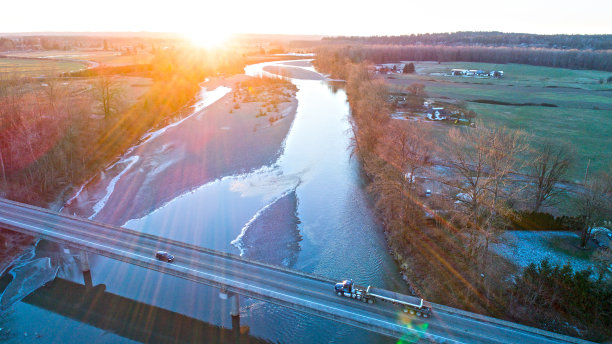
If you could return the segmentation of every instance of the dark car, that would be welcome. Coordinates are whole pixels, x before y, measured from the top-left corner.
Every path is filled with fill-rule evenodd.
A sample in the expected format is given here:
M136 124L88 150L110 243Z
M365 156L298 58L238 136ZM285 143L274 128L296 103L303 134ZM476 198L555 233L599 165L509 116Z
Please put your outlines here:
M168 253L169 252L162 251L158 251L155 256L157 259L163 261L167 262L171 262L174 260L174 256L173 255Z

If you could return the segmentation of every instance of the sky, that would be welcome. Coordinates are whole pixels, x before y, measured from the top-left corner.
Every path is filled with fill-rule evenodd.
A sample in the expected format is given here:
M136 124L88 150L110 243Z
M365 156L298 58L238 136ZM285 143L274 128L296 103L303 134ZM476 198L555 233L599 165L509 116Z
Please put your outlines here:
M492 31L552 34L612 34L612 0L584 0L580 1L554 0L421 0L380 0L372 1L350 0L313 0L303 1L281 0L220 0L214 1L164 0L100 0L96 1L78 0L4 0L0 9L0 32L71 32L110 31L121 32L132 31L177 32L192 35L225 35L232 33L317 34L322 35L392 35L433 32L476 31Z

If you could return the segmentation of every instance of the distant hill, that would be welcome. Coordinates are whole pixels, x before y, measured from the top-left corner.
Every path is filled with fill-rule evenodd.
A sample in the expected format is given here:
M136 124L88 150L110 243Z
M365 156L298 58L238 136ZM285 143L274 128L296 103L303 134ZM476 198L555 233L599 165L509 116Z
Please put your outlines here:
M612 35L608 34L596 35L547 35L520 33L486 32L454 32L448 33L417 34L394 36L374 36L370 37L350 36L324 37L323 41L331 43L353 43L407 45L432 45L483 46L498 47L502 46L513 47L551 48L556 49L599 50L612 50Z

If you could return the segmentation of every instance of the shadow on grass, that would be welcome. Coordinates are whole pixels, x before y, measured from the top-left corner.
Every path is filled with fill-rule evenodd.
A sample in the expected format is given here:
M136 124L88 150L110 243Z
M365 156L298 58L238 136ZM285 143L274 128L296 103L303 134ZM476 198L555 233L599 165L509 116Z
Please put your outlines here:
M588 243L586 248L580 248L580 238L576 237L556 236L551 238L546 238L543 243L552 251L557 253L561 253L566 255L572 257L585 260L590 260L595 248L592 242Z

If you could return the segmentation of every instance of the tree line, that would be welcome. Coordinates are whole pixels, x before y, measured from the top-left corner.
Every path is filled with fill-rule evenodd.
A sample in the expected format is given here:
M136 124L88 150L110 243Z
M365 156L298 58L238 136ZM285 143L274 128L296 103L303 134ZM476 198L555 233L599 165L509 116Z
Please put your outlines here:
M420 44L425 45L492 46L535 47L542 48L592 50L612 50L612 35L607 34L597 35L569 35L565 34L549 35L518 33L488 32L478 32L464 31L449 33L431 33L393 36L372 36L368 37L350 36L323 37L323 40L328 42L377 44L410 45Z
M510 47L453 46L437 45L406 45L360 44L349 45L345 44L323 46L315 49L317 55L332 56L339 61L347 59L354 63L366 61L377 64L401 61L427 61L450 62L455 61L493 63L504 64L510 63L573 69L612 71L612 51L608 50L597 51L572 49L566 50L561 49Z
M113 33L111 34L71 35L40 35L12 36L0 37L0 52L4 51L56 50L93 49L115 50L120 51L129 46L133 51L140 50L150 50L153 54L157 47L161 47L166 46L171 47L177 45L178 34L144 33L137 34L131 33L122 34L120 33Z

